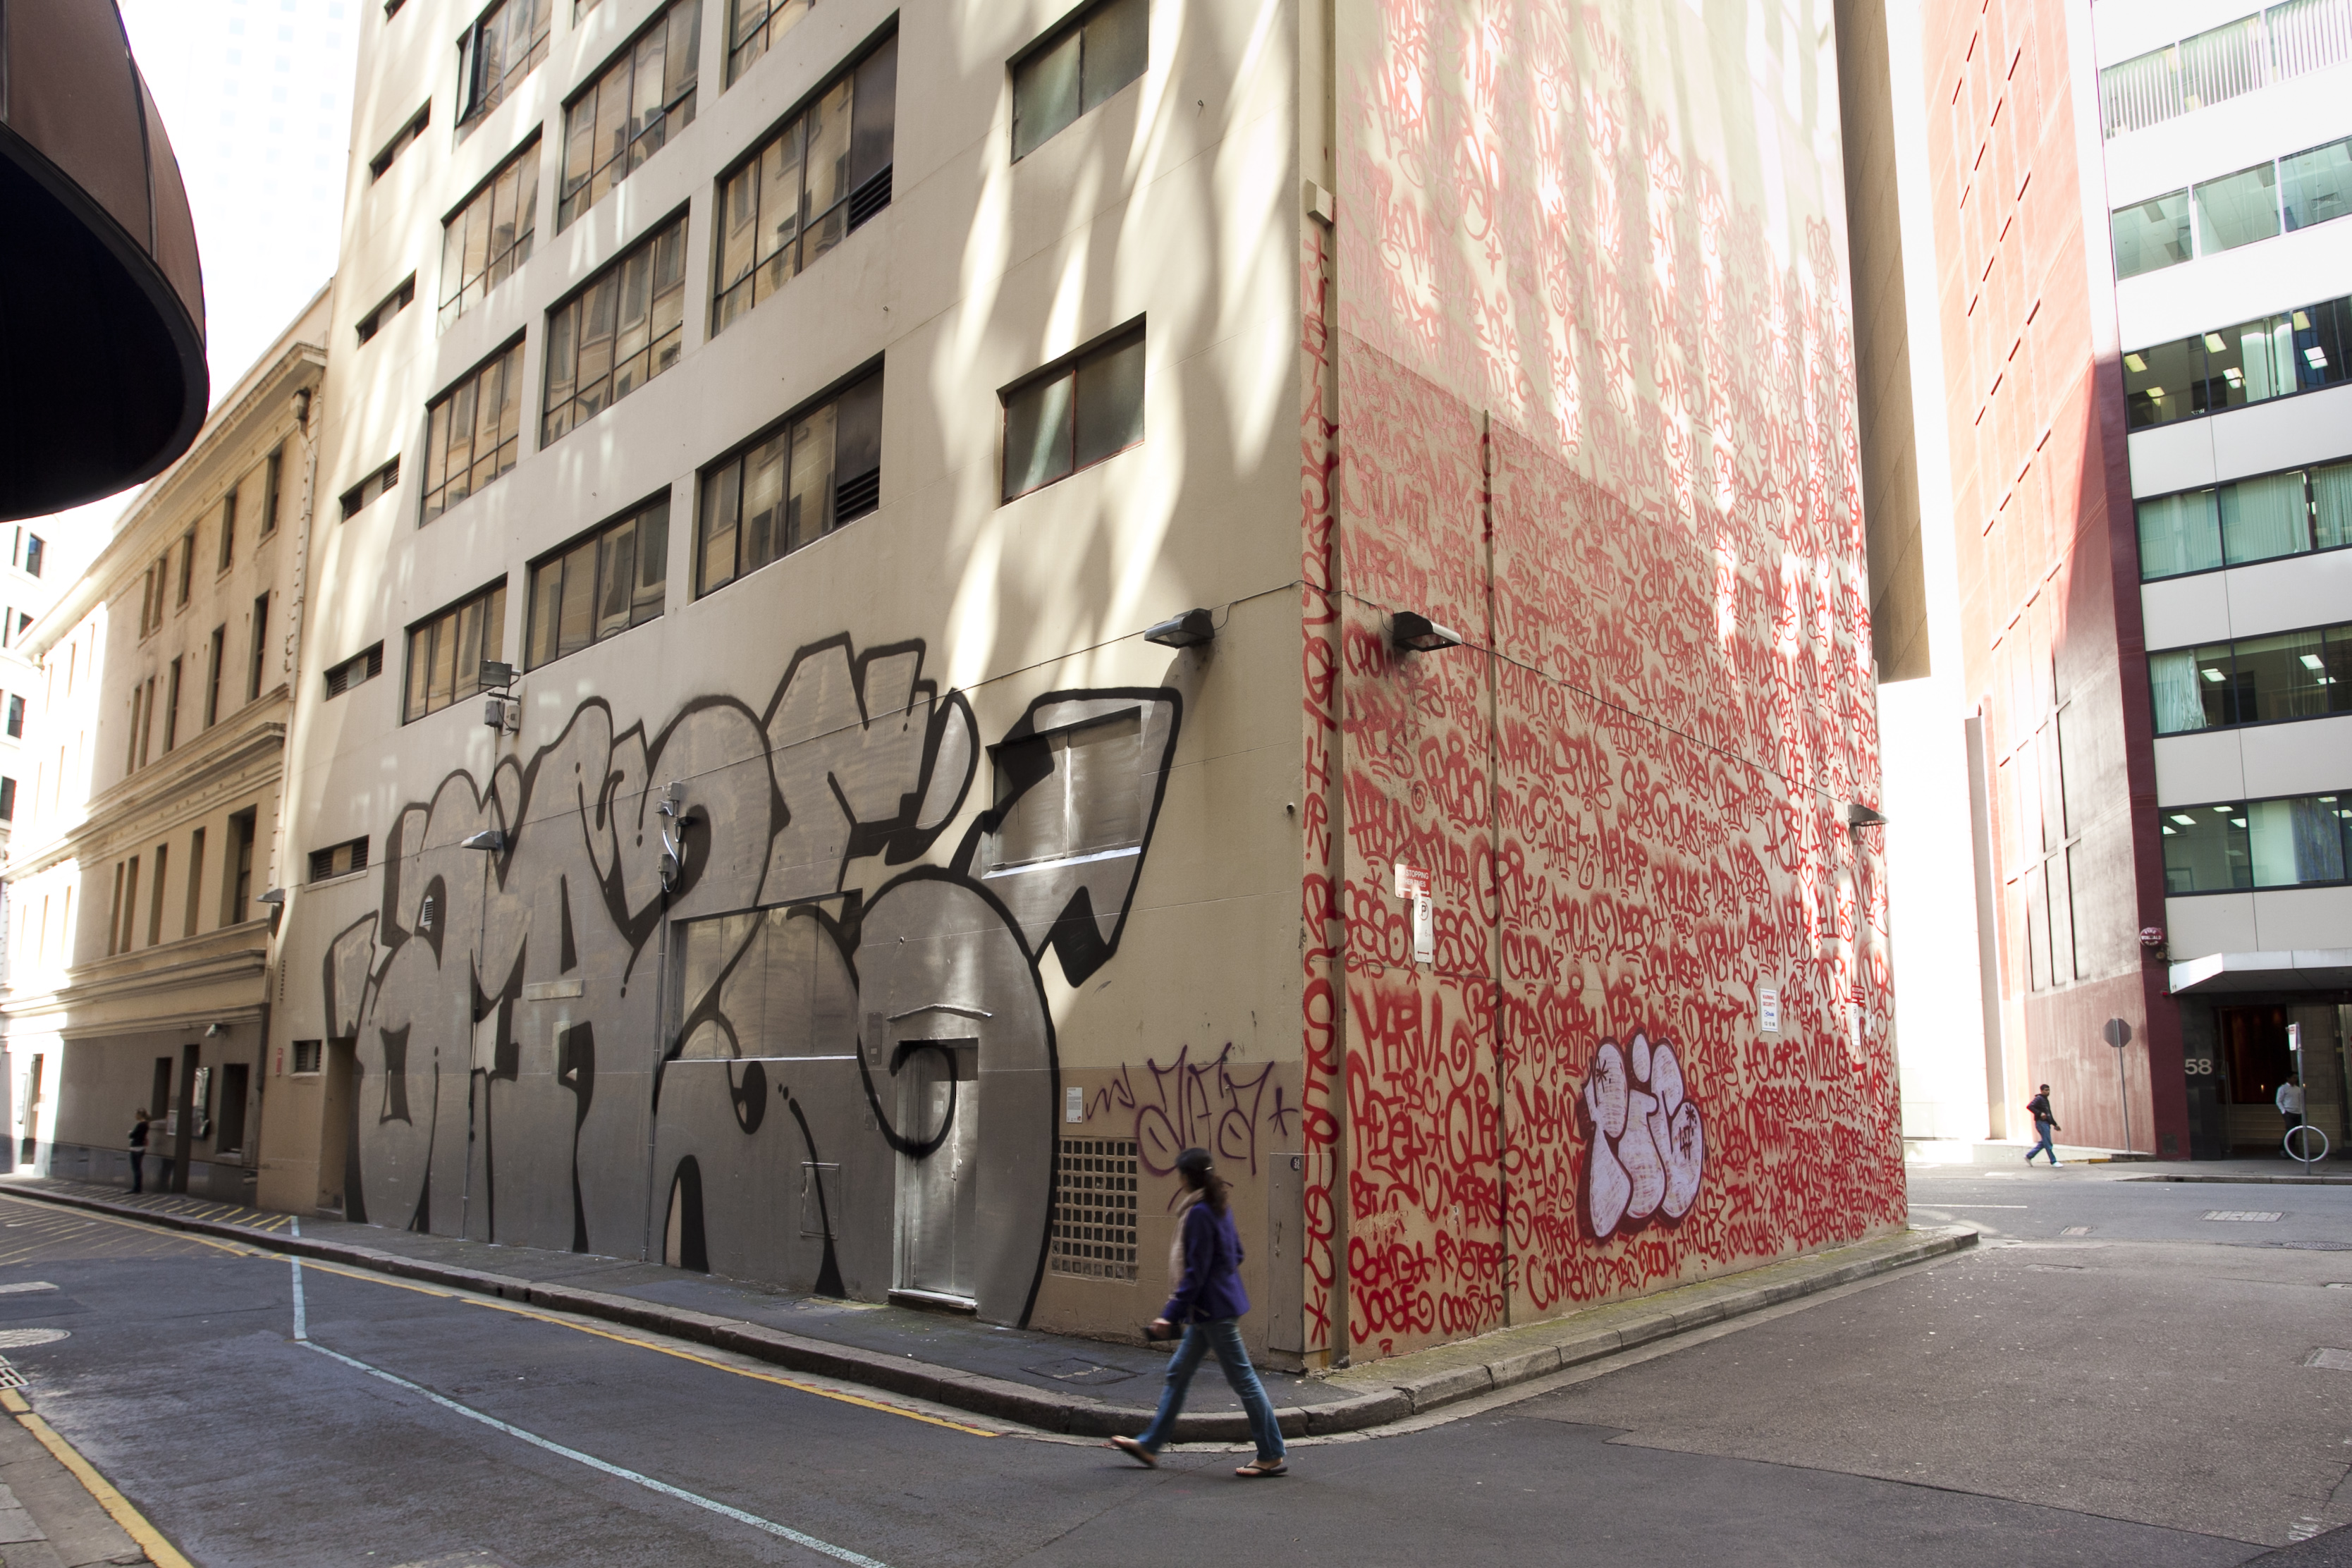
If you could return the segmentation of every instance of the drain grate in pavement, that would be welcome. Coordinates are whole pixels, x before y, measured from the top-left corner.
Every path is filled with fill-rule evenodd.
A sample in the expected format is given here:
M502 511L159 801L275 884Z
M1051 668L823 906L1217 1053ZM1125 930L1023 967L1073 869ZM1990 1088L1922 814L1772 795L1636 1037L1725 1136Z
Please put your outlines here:
M2227 1210L2207 1211L2203 1217L2206 1221L2225 1222L2275 1222L2283 1216L2280 1211Z
M1066 1383L1090 1386L1106 1384L1127 1380L1137 1374L1129 1371L1108 1366L1080 1358L1065 1358L1060 1360L1024 1368L1032 1373Z
M2331 1348L2320 1348L2313 1351L2305 1359L2303 1364L2311 1367L2336 1370L2352 1371L2352 1351Z
M28 1381L22 1373L4 1357L0 1357L0 1389L20 1389L28 1385Z

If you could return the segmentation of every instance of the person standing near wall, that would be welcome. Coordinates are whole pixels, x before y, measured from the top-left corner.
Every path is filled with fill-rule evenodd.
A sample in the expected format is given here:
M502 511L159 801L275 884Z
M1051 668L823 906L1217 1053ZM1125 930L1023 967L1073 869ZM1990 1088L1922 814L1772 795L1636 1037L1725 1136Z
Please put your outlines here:
M131 1175L131 1192L136 1195L143 1191L143 1163L148 1144L151 1123L148 1110L142 1108L134 1111L134 1122L127 1137Z
M2299 1079L2290 1078L2279 1085L2274 1096L2274 1104L2284 1119L2288 1133L2305 1123L2305 1090Z
M1181 1153L1175 1165L1187 1188L1171 1264L1174 1292L1148 1331L1153 1339L1167 1338L1181 1324L1182 1340L1169 1363L1162 1396L1155 1417L1140 1436L1114 1436L1108 1445L1155 1468L1158 1452L1171 1437L1192 1377L1203 1355L1213 1348L1229 1384L1244 1406L1256 1447L1256 1458L1234 1472L1245 1479L1282 1475L1286 1469L1286 1450L1271 1405L1251 1364L1237 1323L1251 1307L1237 1271L1244 1256L1228 1204L1230 1186L1216 1173L1207 1151L1191 1147Z
M2039 1085L2038 1092L2029 1100L2027 1108L2032 1118L2038 1142L2027 1153L2024 1161L2030 1165L2037 1152L2048 1154L2051 1166L2055 1167L2063 1163L2056 1158L2053 1138L2055 1131L2063 1130L2055 1121L2049 1097L2049 1084Z

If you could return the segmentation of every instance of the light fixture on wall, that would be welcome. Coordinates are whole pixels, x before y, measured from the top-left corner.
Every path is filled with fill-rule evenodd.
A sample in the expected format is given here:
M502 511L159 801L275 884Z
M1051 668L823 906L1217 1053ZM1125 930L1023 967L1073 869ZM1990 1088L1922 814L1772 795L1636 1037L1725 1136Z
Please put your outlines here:
M437 917L437 907L436 899L429 895L422 899L418 919L418 930L429 932L435 928Z
M1857 829L1867 826L1885 826L1888 820L1885 816L1864 804L1855 802L1847 804L1845 814L1847 825L1851 828Z
M501 829L489 828L479 831L466 837L460 843L460 847L471 849L478 849L494 853L501 852L506 847L507 836Z
M207 1038L218 1037L225 1035L228 1032L227 1026L219 1022L215 1022L207 1026L204 1032Z
M287 902L287 893L284 888L271 888L260 895L257 901L264 905L278 907L281 907Z
M1433 652L1462 646L1463 639L1460 634L1418 612L1398 611L1391 618L1390 629L1391 641L1400 651Z
M1211 611L1205 608L1193 608L1171 618L1149 626L1143 635L1147 643L1181 649L1202 646L1212 641L1216 635Z

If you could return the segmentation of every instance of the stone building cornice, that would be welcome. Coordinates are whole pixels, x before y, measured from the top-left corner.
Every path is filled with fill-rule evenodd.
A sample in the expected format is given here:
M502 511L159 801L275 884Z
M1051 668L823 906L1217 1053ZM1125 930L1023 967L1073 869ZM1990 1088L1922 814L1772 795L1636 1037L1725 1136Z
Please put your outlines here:
M290 691L283 684L162 758L89 799L79 816L56 837L19 845L9 871L14 878L26 878L72 858L103 858L121 844L142 842L157 830L204 815L215 794L230 786L269 782L282 774L290 711Z
M0 1033L55 1033L66 1038L133 1032L160 1031L254 1020L268 998L269 921L264 918L79 965L68 971L62 986L0 990Z

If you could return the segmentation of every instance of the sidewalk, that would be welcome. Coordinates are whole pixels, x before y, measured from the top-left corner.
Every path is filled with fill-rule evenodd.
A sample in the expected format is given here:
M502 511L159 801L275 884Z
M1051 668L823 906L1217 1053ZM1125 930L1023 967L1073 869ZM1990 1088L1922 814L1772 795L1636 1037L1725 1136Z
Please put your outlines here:
M257 1247L397 1276L610 1321L1048 1431L1097 1437L1138 1430L1157 1403L1166 1352L1152 1347L1006 1329L921 1310L796 1295L778 1289L635 1261L498 1245L307 1217L298 1238L287 1215L32 1176L0 1177L0 1194L81 1208L240 1241ZM1328 1434L1373 1427L1696 1328L1880 1274L1973 1245L1974 1230L1958 1226L1903 1232L1326 1375L1261 1371L1286 1435ZM1197 1379L1179 1441L1234 1441L1247 1437L1245 1420L1221 1378Z

